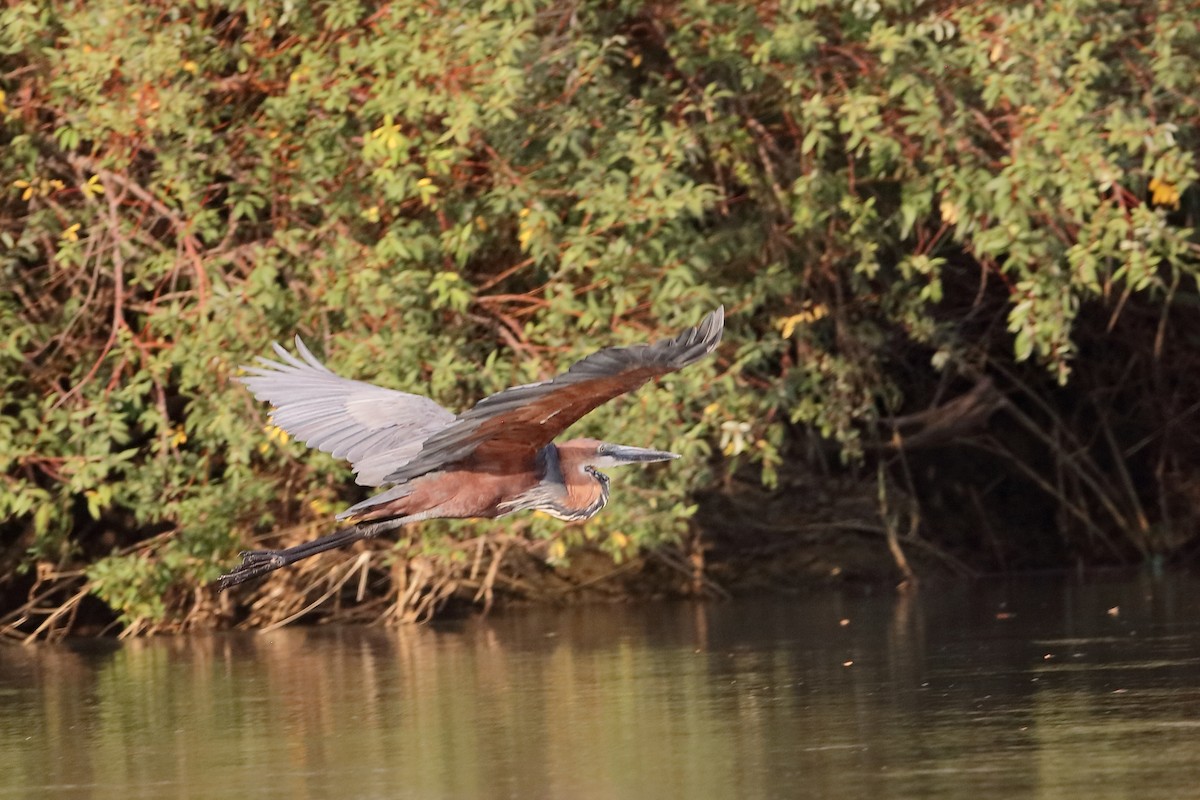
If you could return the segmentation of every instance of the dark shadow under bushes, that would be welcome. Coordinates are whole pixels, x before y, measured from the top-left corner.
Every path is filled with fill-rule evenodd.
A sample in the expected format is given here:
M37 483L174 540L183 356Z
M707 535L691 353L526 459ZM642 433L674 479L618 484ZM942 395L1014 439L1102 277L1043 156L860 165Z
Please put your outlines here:
M812 445L813 435L796 428L775 490L764 490L751 473L703 499L699 521L710 534L710 562L736 564L731 578L737 585L783 587L814 577L905 577L884 547L888 526L900 524L899 545L931 570L994 572L1081 566L1192 564L1200 550L1200 295L1178 292L1170 304L1139 299L1086 305L1076 323L1077 354L1072 360L1072 380L1064 386L1035 364L1014 364L1002 329L975 342L976 362L954 381L938 371L916 367L929 353L921 347L915 359L896 358L894 364L908 364L899 382L906 396L934 399L934 403L879 422L861 462L843 465L831 443ZM875 558L861 558L863 541L873 541ZM803 568L780 568L784 553Z

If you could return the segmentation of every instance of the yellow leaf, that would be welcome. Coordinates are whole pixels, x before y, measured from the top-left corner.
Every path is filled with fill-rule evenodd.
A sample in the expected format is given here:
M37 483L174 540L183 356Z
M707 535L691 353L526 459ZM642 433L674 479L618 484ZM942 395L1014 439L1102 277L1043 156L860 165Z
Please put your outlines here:
M781 331L782 338L791 338L797 326L804 324L810 324L823 318L828 314L828 308L823 304L814 305L807 301L802 307L799 313L777 320L776 325Z
M802 315L797 314L779 320L777 324L780 328L782 337L786 339L791 337L795 329L803 320Z
M185 60L181 66L182 70L194 75L198 73L198 64L192 60Z
M942 199L939 205L939 209L943 220L948 224L956 224L959 219L959 211L956 205L948 199Z
M1155 177L1150 180L1149 185L1152 194L1151 201L1152 205L1172 208L1177 210L1179 208L1180 192L1173 183Z
M81 228L81 223L74 223L63 231L62 238L68 241L77 242L79 238L78 232Z
M276 441L281 445L287 443L289 439L288 434L282 429L272 424L264 426L263 430L267 437L268 441Z

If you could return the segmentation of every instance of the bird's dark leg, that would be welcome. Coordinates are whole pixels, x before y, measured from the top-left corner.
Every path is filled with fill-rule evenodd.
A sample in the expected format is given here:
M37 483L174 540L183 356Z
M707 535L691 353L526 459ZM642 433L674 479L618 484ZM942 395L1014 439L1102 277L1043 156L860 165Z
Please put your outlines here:
M341 547L356 541L371 538L385 531L398 527L402 524L399 520L388 520L383 522L361 523L343 528L314 540L281 550L265 550L245 551L241 553L242 563L236 568L218 579L218 589L223 590L323 552Z

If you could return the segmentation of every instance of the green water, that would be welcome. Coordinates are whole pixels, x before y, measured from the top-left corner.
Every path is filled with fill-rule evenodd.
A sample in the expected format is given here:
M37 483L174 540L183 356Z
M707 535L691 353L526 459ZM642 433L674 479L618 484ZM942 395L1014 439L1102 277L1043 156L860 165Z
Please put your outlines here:
M229 635L31 648L0 647L0 798L754 798L1200 798L1200 581L1137 579L1025 580L924 588L918 595L836 596L705 605L661 604L513 613L436 629L291 629L263 635Z

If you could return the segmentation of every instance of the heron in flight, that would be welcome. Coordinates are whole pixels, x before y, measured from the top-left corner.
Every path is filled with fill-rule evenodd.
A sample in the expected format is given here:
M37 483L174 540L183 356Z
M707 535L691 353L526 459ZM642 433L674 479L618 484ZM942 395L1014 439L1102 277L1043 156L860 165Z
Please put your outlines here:
M347 525L323 537L285 549L242 552L242 564L218 580L222 590L322 552L376 536L412 522L436 518L494 518L524 510L540 510L564 520L583 520L597 514L609 499L609 479L599 468L674 459L678 454L582 438L553 443L560 433L593 409L652 380L700 360L717 346L723 333L724 313L720 306L697 325L673 338L650 344L605 348L584 358L551 380L516 386L491 395L457 416L428 398L341 377L320 363L297 336L295 342L298 357L275 343L279 362L260 357L241 379L258 399L272 403L274 424L307 445L351 462L359 485L391 487L347 509L336 518Z

